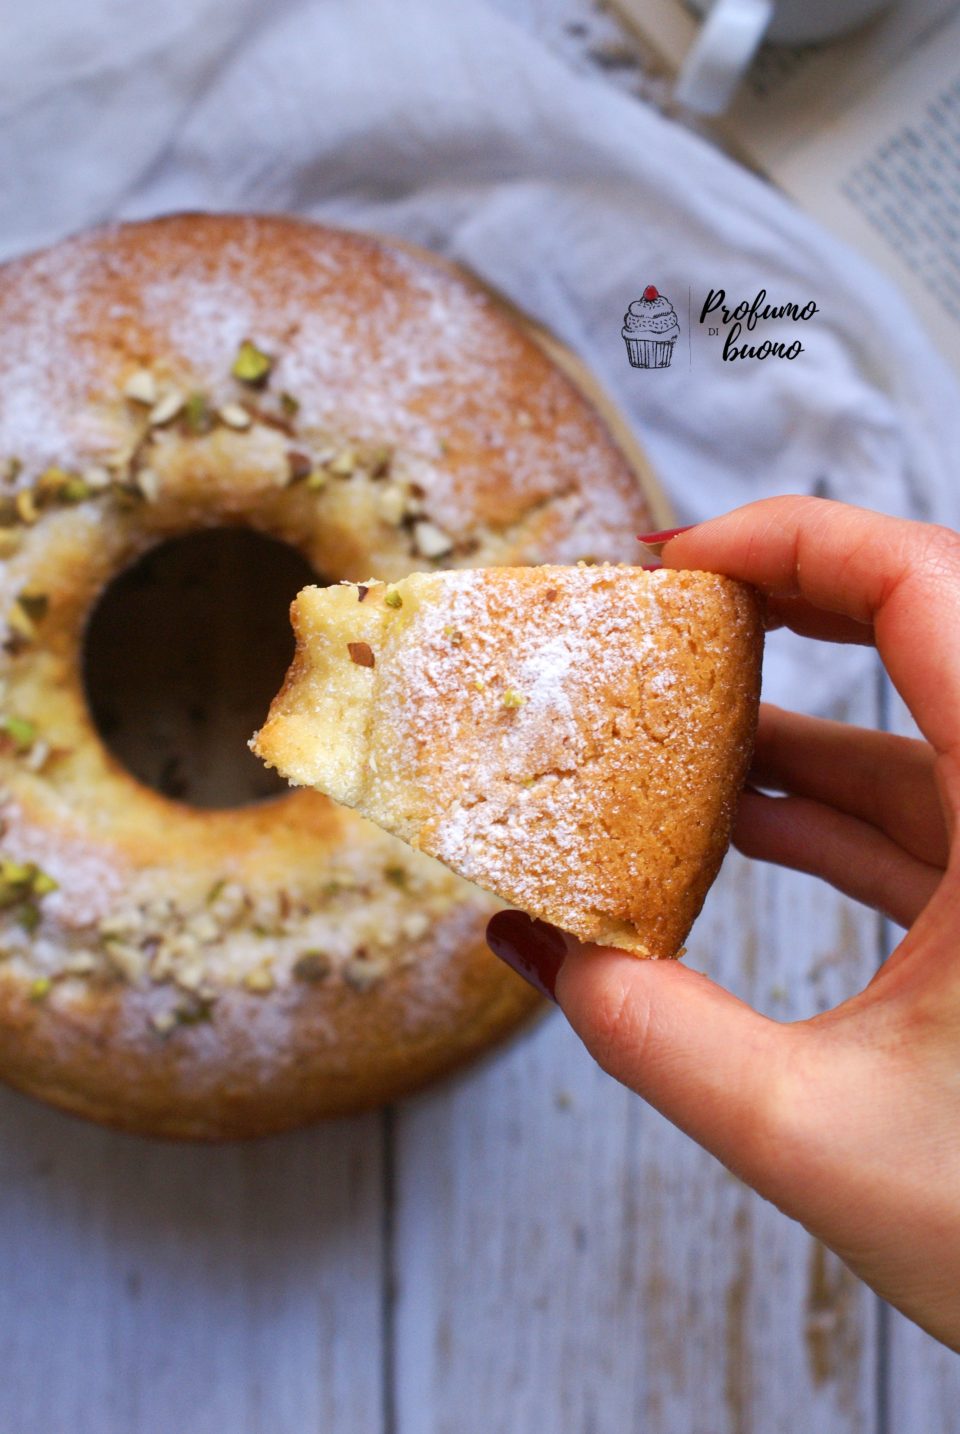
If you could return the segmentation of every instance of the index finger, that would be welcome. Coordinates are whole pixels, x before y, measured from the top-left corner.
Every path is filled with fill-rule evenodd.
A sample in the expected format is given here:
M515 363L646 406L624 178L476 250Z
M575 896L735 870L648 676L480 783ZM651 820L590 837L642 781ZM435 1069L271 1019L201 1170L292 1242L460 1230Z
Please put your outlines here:
M960 537L946 527L892 518L830 500L801 497L763 499L682 533L664 545L662 561L668 567L712 570L749 582L775 598L799 598L819 610L871 626L885 666L927 740L943 755L960 752Z

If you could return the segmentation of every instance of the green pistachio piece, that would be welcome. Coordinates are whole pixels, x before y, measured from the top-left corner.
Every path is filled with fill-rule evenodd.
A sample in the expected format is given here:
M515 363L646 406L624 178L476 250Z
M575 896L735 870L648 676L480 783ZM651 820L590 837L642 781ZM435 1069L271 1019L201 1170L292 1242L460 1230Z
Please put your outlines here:
M403 599L399 592L395 589L389 589L384 596L384 604L393 609L400 609L403 605Z
M50 466L40 474L34 485L36 494L42 498L52 497L59 498L66 484L76 475L59 466Z
M280 393L280 403L281 409L285 416L289 418L295 417L299 411L300 407L300 401L286 390Z
M232 375L240 381L252 386L260 386L265 384L272 368L273 360L258 348L251 340L247 339L241 343L231 370Z
M17 923L28 933L32 935L39 925L41 918L41 913L35 902L29 901L21 907L16 916Z
M0 884L9 887L25 887L31 884L35 869L32 864L19 863L3 857L0 861Z
M513 689L508 688L504 692L502 698L502 705L507 708L511 709L515 709L524 705L527 699L520 693Z
M188 431L195 435L200 435L209 431L213 425L213 416L206 397L202 392L193 392L188 397L183 408L183 422Z
M73 504L82 502L90 497L92 491L89 485L82 477L73 474L61 488L59 495L63 502Z
M52 988L52 981L47 977L39 977L32 982L29 989L29 997L31 1001L39 1002L44 1000L49 994Z
M35 593L21 592L16 600L18 606L31 622L40 622L47 615L49 608L49 598L47 594L41 593Z
M30 750L36 738L36 729L32 723L25 719L14 716L1 716L0 721L0 730L10 737L18 754L22 755Z
M0 909L16 905L32 897L40 898L58 889L58 883L33 863L20 863L3 857L0 861Z

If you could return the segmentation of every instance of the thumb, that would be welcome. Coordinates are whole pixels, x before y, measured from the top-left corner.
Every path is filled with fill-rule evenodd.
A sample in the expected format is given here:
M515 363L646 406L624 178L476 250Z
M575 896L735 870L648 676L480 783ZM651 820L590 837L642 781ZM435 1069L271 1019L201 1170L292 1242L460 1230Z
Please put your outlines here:
M567 936L568 952L556 977L556 997L571 1024L598 1063L616 1079L631 1088L746 1181L765 1193L777 1184L781 1126L788 1071L794 1060L795 1031L759 1014L705 976L675 962L649 961L609 948L583 947Z

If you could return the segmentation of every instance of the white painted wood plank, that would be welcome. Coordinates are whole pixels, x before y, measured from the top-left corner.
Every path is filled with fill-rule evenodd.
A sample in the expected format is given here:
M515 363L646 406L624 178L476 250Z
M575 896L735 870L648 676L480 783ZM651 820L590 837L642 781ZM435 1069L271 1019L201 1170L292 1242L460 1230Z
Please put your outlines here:
M557 1014L497 1060L402 1109L397 1122L397 1427L400 1434L620 1434L627 1428L650 1434L807 1434L876 1430L876 1300L842 1265L640 1102L597 1071ZM696 929L690 957L766 1012L787 1018L812 1013L861 988L877 964L876 918L811 880L731 858ZM872 676L840 714L871 721L876 711Z
M242 1434L378 1434L382 1427L382 1233L380 1121L376 1116L245 1146L202 1148L146 1142L99 1130L5 1092L0 1102L0 1428L22 1434Z
M960 1434L960 1357L931 1338L891 1308L887 1313L888 1325L887 1347L888 1359L886 1396L889 1409L889 1429L892 1434L915 1430L923 1434ZM918 735L915 724L895 690L887 684L887 724L890 729L911 737ZM892 950L901 933L892 926L889 943Z

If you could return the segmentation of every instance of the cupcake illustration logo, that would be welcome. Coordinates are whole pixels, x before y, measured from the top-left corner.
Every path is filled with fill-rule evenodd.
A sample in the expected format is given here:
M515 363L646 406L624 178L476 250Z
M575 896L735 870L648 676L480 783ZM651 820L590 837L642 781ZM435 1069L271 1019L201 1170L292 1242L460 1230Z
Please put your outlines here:
M650 284L644 289L642 297L630 303L621 332L626 345L629 362L635 368L665 368L670 366L675 345L680 333L676 312L670 301Z

